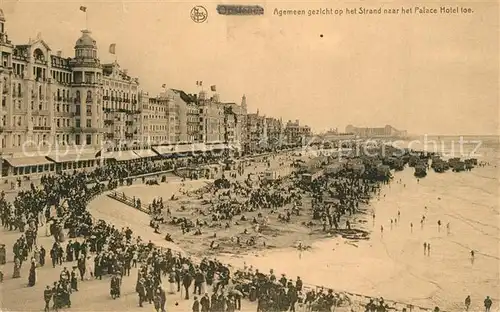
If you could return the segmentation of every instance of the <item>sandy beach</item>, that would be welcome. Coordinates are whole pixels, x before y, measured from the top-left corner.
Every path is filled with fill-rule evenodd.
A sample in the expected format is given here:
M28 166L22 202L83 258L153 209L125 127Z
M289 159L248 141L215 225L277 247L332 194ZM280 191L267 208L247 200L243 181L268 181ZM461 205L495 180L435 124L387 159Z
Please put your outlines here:
M437 305L451 312L461 307L463 299L469 294L474 298L473 307L480 307L486 294L498 301L500 290L498 261L500 253L498 247L500 232L496 198L498 182L495 178L496 168L475 168L472 172L456 174L451 172L440 174L432 172L418 184L410 167L396 174L392 184L383 187L380 196L372 200L367 214L354 216L351 221L354 227L373 231L369 241L355 241L312 231L305 226L269 222L275 231L273 235L266 235L267 246L256 246L252 248L230 248L232 244L222 245L218 250L210 250L210 233L201 236L184 235L172 225L164 228L172 234L176 246L191 254L217 256L237 267L242 267L246 264L266 271L272 268L291 277L300 276L308 283L330 287L336 290L357 293L430 307ZM163 235L154 234L152 228L148 227L148 216L106 197L102 197L91 203L91 210L95 217L104 219L121 226L130 226L140 235L166 247L175 246L163 240ZM179 195L179 188L192 191L212 181L183 181L173 179L167 183L156 186L137 185L119 189L129 196L137 196L147 202L160 196L167 200L174 194ZM218 242L222 242L243 229L236 226L218 233ZM298 241L312 245L312 250L300 252L294 247ZM432 250L429 256L423 254L423 242L432 244ZM476 256L473 264L469 254L472 249L476 250ZM391 219L396 220L398 210L401 214L399 220L391 226ZM424 214L427 220L421 228L420 220ZM373 221L370 211L376 211L376 216ZM450 234L446 228L446 223L450 223ZM310 218L306 209L303 218ZM437 225L439 219L442 223L440 230ZM381 225L385 229L381 235Z

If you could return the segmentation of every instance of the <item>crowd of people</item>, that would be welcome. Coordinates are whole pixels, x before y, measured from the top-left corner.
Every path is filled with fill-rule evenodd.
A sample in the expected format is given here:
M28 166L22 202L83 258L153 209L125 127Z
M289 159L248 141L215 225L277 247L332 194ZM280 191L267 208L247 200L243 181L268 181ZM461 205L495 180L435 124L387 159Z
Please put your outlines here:
M111 164L91 172L81 172L44 176L39 187L32 184L28 190L20 191L12 203L7 201L4 194L0 194L0 218L5 229L22 233L13 247L13 278L21 278L21 266L29 260L28 287L37 284L37 269L45 265L46 252L43 246L38 246L37 239L45 225L45 232L55 239L49 254L53 268L63 267L58 280L44 290L45 311L71 307L71 295L79 289L78 281L100 279L109 275L111 299L120 299L123 280L128 279L133 269L137 268L136 289L138 296L138 305L153 304L155 311L165 311L168 294L181 292L186 300L190 300L191 290L193 295L192 312L230 312L241 309L241 300L245 298L256 303L258 312L291 311L301 308L311 311L326 312L337 306L351 304L349 297L331 290L306 288L299 276L294 281L283 274L279 279L272 269L267 275L251 267L240 270L235 270L215 259L204 258L200 260L156 246L133 235L133 229L117 227L102 220L94 220L87 210L87 203L103 191L113 189L138 175L186 165L191 160L181 159L169 161L160 165L146 162L123 165ZM241 216L236 222L246 222L244 213L266 209L271 213L279 213L282 222L289 222L292 217L301 213L302 192L309 192L314 199L312 218L322 220L326 231L326 224L337 229L341 215L355 213L359 203L367 200L371 193L378 192L379 184L347 174L334 179L319 178L306 187L298 181L294 184L281 180L269 181L264 179L252 180L250 176L243 182L233 181L228 189L213 189L218 196L210 202L208 210L199 213L220 226L230 226L235 216ZM201 231L202 226L211 226L208 221L171 218L185 230ZM366 311L388 311L390 306L381 298L366 304ZM339 199L339 203L325 203L325 196L331 195L332 189L339 193L334 196ZM164 208L163 200L159 199L151 205L155 212ZM255 217L251 222L256 225L265 223L266 217L259 212L259 222ZM283 214L277 210L284 207L290 207ZM72 266L68 271L65 262ZM238 170L238 175L243 175L243 170Z

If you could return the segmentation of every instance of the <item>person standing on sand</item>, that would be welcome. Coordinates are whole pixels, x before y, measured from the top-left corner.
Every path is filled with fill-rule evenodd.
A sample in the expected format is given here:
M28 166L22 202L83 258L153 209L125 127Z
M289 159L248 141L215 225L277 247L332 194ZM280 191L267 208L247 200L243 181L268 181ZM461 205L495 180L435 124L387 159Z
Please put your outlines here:
M410 228L412 234L413 232L413 223L410 223Z
M430 256L431 248L431 246L429 242L427 245L427 256Z
M450 223L448 222L446 226L447 228L447 234L450 235Z
M423 245L424 247L424 255L426 255L427 248L427 244L425 241Z
M393 227L393 219L391 219L390 221L391 227L391 231Z
M438 232L440 232L441 222L439 219L437 223L438 225Z
M485 311L486 312L490 312L490 310L492 305L492 301L488 295L484 301Z
M471 304L471 300L470 295L468 295L465 300L465 307L466 311L468 311L470 307Z
M382 224L381 226L381 235L383 238L383 229L384 231Z

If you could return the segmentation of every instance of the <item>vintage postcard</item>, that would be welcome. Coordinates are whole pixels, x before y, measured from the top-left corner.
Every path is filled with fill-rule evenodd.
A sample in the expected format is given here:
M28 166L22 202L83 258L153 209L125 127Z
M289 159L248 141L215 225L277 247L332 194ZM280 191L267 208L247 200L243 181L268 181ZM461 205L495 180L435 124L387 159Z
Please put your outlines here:
M0 311L11 311L304 312L500 311L499 102L499 1L280 1L58 0L4 0L0 2Z

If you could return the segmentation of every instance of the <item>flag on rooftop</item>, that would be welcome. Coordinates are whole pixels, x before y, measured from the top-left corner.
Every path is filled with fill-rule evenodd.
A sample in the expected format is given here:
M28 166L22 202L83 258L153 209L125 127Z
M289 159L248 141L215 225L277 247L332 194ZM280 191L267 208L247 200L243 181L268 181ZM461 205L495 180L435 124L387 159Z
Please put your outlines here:
M216 90L216 85L213 85L210 87L211 91L215 92Z
M162 88L166 88L166 84L162 84Z
M198 86L202 86L202 83L204 82L200 81L196 81L196 85Z
M86 6L80 6L80 10L84 12L86 12L87 8Z
M110 44L109 49L109 53L111 54L115 54L116 50L116 44L114 43L112 44Z

